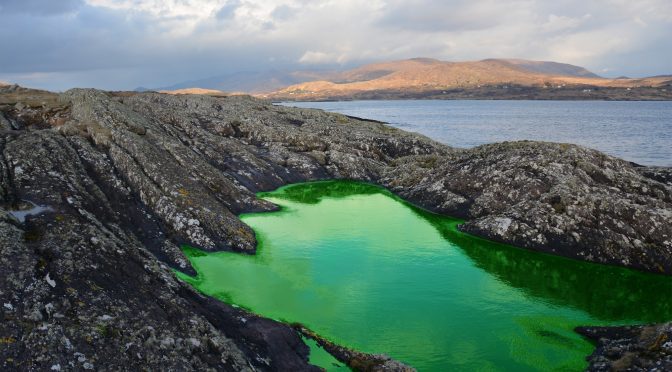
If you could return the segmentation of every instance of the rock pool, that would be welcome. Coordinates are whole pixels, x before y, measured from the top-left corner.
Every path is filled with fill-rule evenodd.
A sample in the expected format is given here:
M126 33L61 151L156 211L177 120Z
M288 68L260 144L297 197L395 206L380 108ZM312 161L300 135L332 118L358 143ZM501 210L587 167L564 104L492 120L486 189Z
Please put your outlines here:
M257 255L251 256L227 252L207 253L188 247L183 248L199 276L178 275L201 291L227 302L248 308L261 315L290 322L300 322L335 342L367 352L386 353L423 371L468 370L580 370L588 364L583 360L592 350L592 345L572 330L579 325L617 324L659 322L672 319L672 278L577 261L528 251L480 239L457 231L458 220L436 215L412 206L378 186L348 181L326 181L291 185L258 196L282 206L278 212L242 215L241 219L255 230L259 243ZM321 357L312 361L329 369L336 366Z

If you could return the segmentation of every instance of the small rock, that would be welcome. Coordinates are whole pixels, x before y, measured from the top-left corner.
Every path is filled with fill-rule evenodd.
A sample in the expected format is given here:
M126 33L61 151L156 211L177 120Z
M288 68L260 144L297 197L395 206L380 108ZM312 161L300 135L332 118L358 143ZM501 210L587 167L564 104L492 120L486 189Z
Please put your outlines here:
M48 272L45 277L45 279L49 285L53 288L57 287L56 286L56 282L50 278L50 274Z

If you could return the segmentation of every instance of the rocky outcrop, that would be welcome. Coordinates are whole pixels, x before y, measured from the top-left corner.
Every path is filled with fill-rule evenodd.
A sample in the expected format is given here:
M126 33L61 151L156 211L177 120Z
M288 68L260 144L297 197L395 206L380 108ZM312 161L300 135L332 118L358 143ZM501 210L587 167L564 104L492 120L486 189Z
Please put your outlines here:
M532 142L513 142L481 146L475 149L453 153L443 157L431 156L404 158L382 178L382 183L405 198L434 211L466 218L467 222L460 227L463 231L521 247L588 261L629 267L652 272L672 274L672 187L660 181L663 171L653 174L641 170L629 163L592 150L573 145Z
M261 318L203 296L175 279L170 268L194 273L178 247L186 243L209 251L230 250L252 255L256 245L254 233L236 217L242 212L274 210L275 206L255 197L255 193L295 182L342 177L376 183L425 208L468 219L461 229L481 236L535 250L591 261L672 274L672 186L630 164L586 148L563 144L520 142L490 145L468 150L453 149L416 134L408 133L381 124L313 110L278 107L247 97L172 96L154 93L130 94L76 89L59 95L12 86L0 88L0 243L0 297L2 316L0 361L6 369L92 368L117 369L126 366L154 369L258 369L309 370L306 346L289 326ZM15 212L25 205L41 207L31 216Z
M577 327L577 332L594 341L597 345L595 352L587 358L590 364L588 370L593 371L665 371L672 370L672 323L647 326L601 327Z
M351 369L357 371L368 371L372 372L385 371L416 372L416 370L390 358L390 357L384 354L367 354L345 347L338 345L315 333L303 325L294 323L293 328L306 337L314 340L321 347L331 354L338 360L346 364Z
M640 167L642 166L636 168L639 173L648 178L658 181L667 185L668 186L672 186L672 168L666 167Z

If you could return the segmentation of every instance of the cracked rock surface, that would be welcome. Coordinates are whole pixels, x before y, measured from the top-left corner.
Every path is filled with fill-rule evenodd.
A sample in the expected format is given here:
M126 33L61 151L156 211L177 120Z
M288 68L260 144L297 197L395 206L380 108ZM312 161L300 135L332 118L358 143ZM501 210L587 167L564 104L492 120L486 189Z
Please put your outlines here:
M253 231L236 217L243 212L274 210L275 206L255 197L255 193L295 182L338 178L378 183L413 203L433 211L465 218L464 231L529 249L590 261L672 275L672 188L668 169L640 167L586 148L564 144L529 142L500 143L467 150L453 149L416 134L404 132L382 124L314 110L279 107L247 97L172 96L153 93L111 93L81 88L58 94L11 86L0 88L0 306L0 366L10 369L97 369L148 368L244 370L310 370L307 347L289 326L256 316L201 295L175 279L170 267L194 274L178 245L189 244L208 251L227 250L253 255L256 243ZM17 211L41 207L39 211L20 220Z

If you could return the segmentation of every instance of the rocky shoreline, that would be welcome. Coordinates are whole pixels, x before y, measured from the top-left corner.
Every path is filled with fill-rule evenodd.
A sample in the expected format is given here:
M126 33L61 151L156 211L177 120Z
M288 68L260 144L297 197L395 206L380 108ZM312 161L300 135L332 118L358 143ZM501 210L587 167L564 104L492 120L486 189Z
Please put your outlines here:
M595 352L588 358L590 371L621 371L625 370L632 371L667 371L672 370L672 322L663 324L643 326L604 327L580 327L575 330L582 335L594 341L597 345Z
M415 369L390 358L390 357L384 354L367 354L345 347L336 344L310 330L302 324L295 323L291 325L295 330L304 336L317 342L318 345L334 356L337 360L346 364L351 370L358 371L388 371L411 372L415 371Z
M672 100L672 87L669 83L661 87L645 86L633 88L621 87L602 87L590 85L569 85L561 87L540 87L511 84L487 85L480 87L470 87L435 89L409 87L405 89L379 89L350 92L292 91L293 92L282 91L269 94L259 94L259 96L279 101L339 101L362 100L506 100L564 100L581 101L592 100L615 101L667 101Z
M307 359L308 349L290 326L255 316L199 294L174 278L171 268L194 273L178 247L186 243L208 251L230 250L253 255L256 243L253 231L237 218L238 213L275 210L275 206L254 196L256 192L271 190L288 183L337 178L377 183L423 208L467 219L461 229L476 235L530 249L578 259L670 275L672 271L672 189L669 169L641 167L576 145L515 141L461 151L381 124L314 110L278 107L249 97L174 96L152 93L116 93L79 89L57 94L12 86L0 88L0 262L0 300L2 307L0 366L15 369L106 369L151 368L241 370L313 370ZM16 218L27 205L43 207L42 213Z

